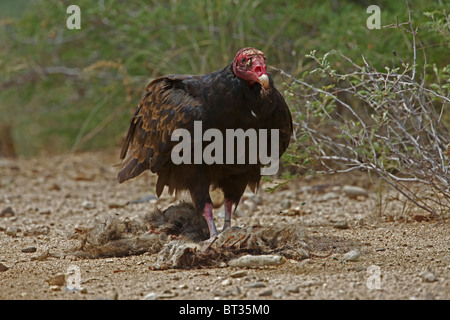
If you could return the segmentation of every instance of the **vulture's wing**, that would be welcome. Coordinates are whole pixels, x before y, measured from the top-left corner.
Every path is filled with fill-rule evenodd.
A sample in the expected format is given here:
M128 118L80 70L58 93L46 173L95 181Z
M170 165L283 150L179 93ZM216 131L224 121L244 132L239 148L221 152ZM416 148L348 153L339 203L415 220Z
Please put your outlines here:
M130 124L126 139L120 154L121 159L126 158L118 175L118 181L122 182L135 177L147 169L156 172L169 160L172 149L179 141L171 141L172 132L179 128L187 129L192 135L194 120L202 120L203 109L202 111L203 102L200 92L200 83L194 76L180 75L159 78L148 84L146 88L146 93L140 102Z
M289 108L284 99L279 91L275 90L272 98L272 102L275 106L275 110L266 121L265 126L269 127L267 128L279 129L279 136L280 142L279 149L280 147L279 154L280 156L284 153L289 145L293 130L292 117Z

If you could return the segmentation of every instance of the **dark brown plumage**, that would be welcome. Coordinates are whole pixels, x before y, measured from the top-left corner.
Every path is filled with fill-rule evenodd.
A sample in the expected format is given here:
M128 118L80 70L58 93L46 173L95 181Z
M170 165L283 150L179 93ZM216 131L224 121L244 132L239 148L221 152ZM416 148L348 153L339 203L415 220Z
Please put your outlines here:
M260 169L262 164L183 164L175 165L171 159L172 148L180 142L170 140L175 129L186 129L193 135L194 121L201 121L203 132L214 127L225 135L225 129L279 129L279 155L282 155L288 146L292 132L292 121L289 109L281 94L274 88L272 78L266 73L265 56L261 51L251 48L244 48L239 51L233 61L223 69L206 75L172 75L156 79L146 86L145 93L132 118L120 156L124 161L118 176L119 183L135 177L147 169L158 175L156 190L158 197L167 185L170 192L186 190L190 192L195 208L199 213L204 212L209 228L211 238L217 234L212 215L212 207L209 192L210 186L222 188L225 198L225 222L224 229L230 225L231 209L233 204L237 205L247 185L254 191L258 186L261 176ZM209 143L203 143L203 147Z

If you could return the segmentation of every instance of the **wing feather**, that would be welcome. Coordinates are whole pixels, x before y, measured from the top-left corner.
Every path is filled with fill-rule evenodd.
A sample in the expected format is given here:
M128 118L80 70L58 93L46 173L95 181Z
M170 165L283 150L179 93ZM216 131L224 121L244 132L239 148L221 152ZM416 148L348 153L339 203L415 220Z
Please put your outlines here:
M194 90L198 82L193 76L181 75L160 78L153 81L146 86L146 92L139 104L131 121L125 141L120 154L121 159L125 159L118 175L119 182L123 182L136 176L148 169L154 172L158 172L170 158L171 150L178 141L171 141L172 132L177 129L182 128L192 131L194 120L202 120L202 113L203 103ZM190 83L187 90L186 83Z

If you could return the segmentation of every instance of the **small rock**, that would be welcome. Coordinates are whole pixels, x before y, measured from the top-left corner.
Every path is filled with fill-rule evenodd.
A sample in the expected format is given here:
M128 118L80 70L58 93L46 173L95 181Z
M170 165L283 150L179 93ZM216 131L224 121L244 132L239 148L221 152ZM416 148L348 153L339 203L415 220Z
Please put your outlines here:
M243 270L239 270L235 272L231 274L230 273L230 277L234 278L238 278L243 277L247 275L247 272Z
M264 282L258 281L259 282L255 282L250 284L245 285L246 288L262 288L266 287L266 284Z
M429 269L420 274L420 276L422 279L424 281L429 283L434 282L438 280L437 276Z
M249 196L249 200L251 200L254 204L258 205L262 205L263 201L262 202L262 197L259 195L254 195L250 197Z
M239 208L241 207L238 207L234 210L233 215L233 216L238 217L242 217L246 216L245 212L244 211Z
M58 183L53 183L49 188L48 190L53 191L60 191L61 189L60 185L56 184Z
M348 229L349 227L349 226L346 220L339 220L341 221L337 221L334 225L334 228L339 229Z
M286 191L284 194L284 196L288 199L292 199L296 200L297 198L297 191Z
M227 286L232 284L231 280L230 279L226 279L222 281L221 284L223 286Z
M50 231L50 227L49 227L45 225L38 225L25 230L23 234L25 235L23 236L30 236L47 235Z
M178 293L177 292L173 292L169 290L164 290L162 294L158 296L160 297L158 298L165 299L174 298L178 296Z
M291 201L288 199L283 199L280 204L282 209L285 210L290 208L291 206Z
M57 285L51 285L50 288L51 291L61 291L61 287Z
M58 274L52 277L45 281L51 286L63 286L66 284L65 275L63 274Z
M95 207L95 206L94 202L90 201L84 201L83 200L82 205L83 208L88 210L96 208Z
M337 193L333 192L329 192L325 194L321 197L320 201L325 202L325 201L334 200L339 198L339 195Z
M269 289L262 290L261 293L260 291L258 295L261 296L271 296L272 294L272 289L268 288Z
M358 261L360 258L361 254L359 250L354 249L346 253L343 258L343 261Z
M355 200L358 196L367 197L368 197L368 191L363 188L355 186L353 186L347 185L343 187L342 190L349 198L354 198Z
M4 209L0 212L0 217L10 217L15 215L15 213L13 209L11 208L13 207L8 207Z
M3 272L8 270L9 268L4 265L1 263L0 264L0 272Z
M285 291L289 293L299 293L299 287L297 285L291 284L286 286Z
M280 291L278 291L274 293L273 296L275 299L280 299L284 298L284 296L282 292Z
M39 214L44 215L50 215L51 213L51 209L44 209L42 210L41 211L40 209Z
M254 202L247 200L245 200L242 207L245 208L246 211L251 212L255 211L257 206Z
M158 294L155 293L155 292L151 292L147 294L141 299L144 300L157 300L158 298Z
M299 266L302 267L308 264L311 264L312 263L311 259L308 258L310 257L307 258L303 260L299 263Z
M66 286L64 286L63 291L68 292L80 292L81 290L82 289L77 286L75 286L71 284L70 284Z
M247 255L234 259L228 262L228 265L232 267L255 267L273 265L279 265L284 264L286 260L284 257L276 255Z
M22 248L21 251L25 253L32 253L37 251L37 248L35 247L25 247L27 248Z
M5 232L7 235L15 237L19 231L20 229L16 227L10 227L12 226L8 227L7 227Z
M117 208L121 208L125 207L127 203L123 202L125 203L112 202L108 204L108 207L111 209Z
M178 286L178 289L188 289L189 288L187 284L182 284Z
M80 293L83 294L87 294L87 292L88 292L86 287L82 287L81 289L80 287Z

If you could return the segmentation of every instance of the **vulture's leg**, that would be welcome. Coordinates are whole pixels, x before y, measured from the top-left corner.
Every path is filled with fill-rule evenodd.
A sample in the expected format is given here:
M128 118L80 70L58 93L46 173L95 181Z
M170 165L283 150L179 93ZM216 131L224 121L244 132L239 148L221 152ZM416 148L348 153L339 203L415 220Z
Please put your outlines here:
M191 196L195 207L197 212L200 213L203 211L209 230L210 238L215 238L218 234L214 221L213 214L213 205L211 199L209 195L209 182L203 178L205 177L200 176L195 185L190 190Z
M222 232L228 228L229 226L230 228L231 223L232 207L234 202L232 200L226 199L225 199L224 203L225 211L225 221L223 227Z
M235 211L238 205L246 187L247 183L245 175L232 175L229 179L221 181L220 187L222 188L224 195L225 219L224 225L222 231L226 230L231 224L231 218L233 211ZM234 204L234 210L232 209Z
M204 209L204 215L206 219L208 226L210 234L210 238L213 238L217 236L218 234L214 221L213 214L213 206L211 200L205 204Z

